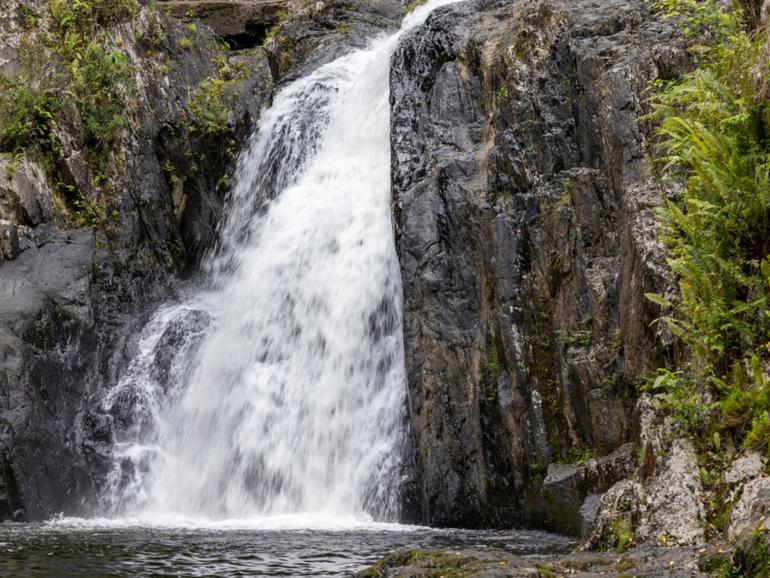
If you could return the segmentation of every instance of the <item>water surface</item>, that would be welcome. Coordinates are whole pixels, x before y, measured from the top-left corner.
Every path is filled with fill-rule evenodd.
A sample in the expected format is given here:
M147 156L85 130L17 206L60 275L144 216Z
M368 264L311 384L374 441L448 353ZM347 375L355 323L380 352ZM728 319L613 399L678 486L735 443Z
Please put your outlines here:
M541 532L512 530L500 531L439 530L420 527L385 524L351 525L340 524L336 527L293 529L287 524L228 522L199 524L174 521L150 524L141 520L117 522L70 520L38 524L0 524L0 576L47 577L158 576L232 577L241 576L350 576L370 565L389 552L407 548L451 548L496 547L519 555L538 556L566 551L575 545L570 539Z

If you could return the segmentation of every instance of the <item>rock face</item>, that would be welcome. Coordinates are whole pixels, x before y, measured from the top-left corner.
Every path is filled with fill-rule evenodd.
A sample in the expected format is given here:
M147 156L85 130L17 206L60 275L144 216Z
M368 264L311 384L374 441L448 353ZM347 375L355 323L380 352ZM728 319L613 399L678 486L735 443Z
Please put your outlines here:
M194 118L188 101L203 80L217 74L215 62L222 54L213 34L202 26L187 45L180 40L191 35L187 28L162 13L144 9L134 18L110 31L127 53L136 71L135 105L127 111L128 127L111 162L113 182L107 192L99 187L85 158L85 144L76 124L60 123L56 135L63 152L55 173L97 208L108 193L110 212L79 221L72 219L71 206L52 190L50 177L39 161L0 154L0 518L37 519L57 513L87 513L103 475L111 440L111 422L91 406L104 385L113 383L132 348L130 337L148 308L171 293L173 279L194 267L214 240L226 192L220 179L227 172L231 160L222 141L243 139L272 92L272 79L264 53L250 55L248 70L229 103L230 120L219 141L192 133ZM13 10L24 3L12 2L2 26L4 45L13 47L16 33Z
M270 28L276 24L286 12L289 0L215 0L211 1L183 0L168 0L159 2L160 6L173 16L187 21L202 21L212 28L216 34L226 41L233 49L242 49L251 48L260 44L264 41Z
M391 77L392 131L391 141L395 226L404 282L404 326L414 471L408 507L416 520L435 525L485 525L543 521L543 476L549 463L575 461L577 456L605 454L634 438L634 382L671 340L649 325L658 314L643 293L664 290L668 282L651 209L661 197L644 150L643 93L650 80L675 76L687 67L687 54L669 24L655 20L642 0L523 0L500 3L476 0L437 10L423 27L404 40L393 58Z
M602 549L613 545L618 521L622 520L633 534L635 543L662 543L682 546L703 544L705 540L704 528L705 524L704 494L699 475L699 470L695 449L689 441L677 440L671 444L657 474L647 480L625 480L612 487L601 499L598 516L589 543L591 547Z

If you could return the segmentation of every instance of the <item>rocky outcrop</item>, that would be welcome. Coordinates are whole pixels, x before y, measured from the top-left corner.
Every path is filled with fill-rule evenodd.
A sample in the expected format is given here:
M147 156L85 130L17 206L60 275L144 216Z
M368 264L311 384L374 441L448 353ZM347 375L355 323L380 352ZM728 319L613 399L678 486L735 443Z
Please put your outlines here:
M618 528L625 527L635 543L645 543L671 545L699 545L705 543L705 513L703 503L704 493L701 483L696 453L691 443L683 440L675 440L667 452L658 473L649 480L625 480L612 487L602 498L599 505L599 512L589 543L592 548L604 549L613 547L617 541Z
M373 38L379 34L394 31L398 28L402 13L402 4L397 0L330 0L315 2L304 2L290 10L287 17L276 26L265 46L268 52L274 77L287 80L298 77L349 52L351 48L363 48Z
M0 459L0 517L36 519L58 513L87 513L105 470L111 439L111 419L95 411L91 404L105 384L112 383L131 352L131 337L148 307L173 292L173 280L193 268L213 241L226 193L226 176L232 157L223 143L243 139L271 94L272 80L264 53L254 53L243 65L249 72L229 84L232 90L225 103L230 117L217 138L192 130L197 120L189 102L206 78L220 76L222 66L235 67L237 63L222 52L213 34L202 26L194 32L160 12L145 8L136 16L110 30L110 38L125 51L136 73L133 105L126 110L127 127L106 169L110 179L105 186L87 160L87 143L77 119L63 119L54 132L62 155L53 158L7 155L0 157ZM16 18L3 20L5 46L15 46L23 32ZM7 10L31 6L30 2L16 2ZM61 193L78 190L77 201Z
M649 327L658 312L643 296L646 291L664 291L668 283L662 252L656 241L653 208L662 195L645 152L644 92L650 80L673 77L688 66L688 56L671 26L654 18L641 0L524 0L500 3L477 0L437 10L423 27L405 39L393 57L391 79L394 216L404 284L404 323L414 474L409 505L415 518L434 525L483 525L541 521L542 481L549 464L574 461L578 456L606 454L635 438L635 382L671 341L661 328ZM555 521L549 527L568 530Z
M758 529L770 528L770 476L761 476L746 483L742 490L742 494L732 510L730 517L730 524L728 528L728 537L732 540L737 540L741 537L745 538Z
M634 453L634 444L629 443L622 446L610 454L597 459L591 459L581 465L551 464L543 483L542 494L538 496L530 495L528 506L531 512L541 518L546 525L557 528L565 533L587 537L592 528L599 506L601 494L609 489L616 482L632 475L636 469L636 459Z
M168 0L157 3L171 15L184 21L203 22L234 49L247 49L262 44L271 28L277 24L285 15L290 2L286 0Z

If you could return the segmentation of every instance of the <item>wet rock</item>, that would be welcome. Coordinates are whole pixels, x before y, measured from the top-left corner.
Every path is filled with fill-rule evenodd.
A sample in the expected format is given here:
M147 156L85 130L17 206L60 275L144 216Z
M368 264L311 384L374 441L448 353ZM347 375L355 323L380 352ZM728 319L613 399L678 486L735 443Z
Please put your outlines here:
M384 32L391 32L398 28L403 10L402 5L398 0L325 0L313 2L304 2L298 7L293 7L273 31L271 37L265 45L270 57L271 70L276 81L283 81L300 76L347 53L353 48L362 48L374 37Z
M436 525L477 525L543 522L542 510L535 507L548 463L573 461L576 454L604 455L632 440L637 378L661 356L672 337L651 323L659 313L643 294L665 291L669 284L663 252L655 237L654 208L662 194L643 148L650 128L639 122L648 81L674 76L688 67L689 58L671 24L655 20L644 2L523 0L511 3L475 0L438 9L423 27L405 38L393 57L391 74L393 211L404 286L404 327L413 452L416 519ZM574 512L593 491L587 487L575 501Z

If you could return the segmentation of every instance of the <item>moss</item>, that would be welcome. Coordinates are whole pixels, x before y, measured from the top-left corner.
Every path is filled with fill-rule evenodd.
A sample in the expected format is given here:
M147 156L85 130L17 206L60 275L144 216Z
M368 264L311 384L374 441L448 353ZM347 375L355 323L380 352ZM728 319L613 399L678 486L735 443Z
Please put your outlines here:
M367 578L384 578L390 575L388 570L394 568L407 568L423 578L470 578L484 568L485 564L477 559L444 552L427 550L409 550L389 555L370 568L361 572L359 576Z
M599 548L606 551L614 551L620 553L626 552L634 543L634 530L630 521L623 516L613 519L603 530L598 542Z
M428 0L412 0L411 2L405 5L403 11L404 15L408 14L418 7L425 4Z
M770 576L770 530L764 529L754 531L749 539L739 546L733 558L733 576L737 575L762 577L766 576Z
M628 558L623 558L614 565L613 571L618 572L625 572L633 569L637 566L632 559Z

